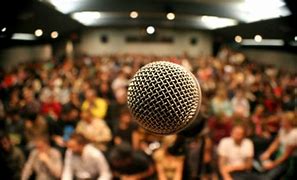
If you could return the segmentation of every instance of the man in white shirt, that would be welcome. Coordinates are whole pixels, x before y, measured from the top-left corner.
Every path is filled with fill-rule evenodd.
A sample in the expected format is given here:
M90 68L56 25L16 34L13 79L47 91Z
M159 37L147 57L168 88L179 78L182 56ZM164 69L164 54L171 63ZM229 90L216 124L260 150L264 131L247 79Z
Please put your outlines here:
M254 154L254 150L252 141L246 138L245 137L245 130L244 126L240 125L235 125L237 126L234 126L231 133L231 137L227 137L222 139L218 145L219 167L220 172L224 180L235 179L233 180L245 178L244 177L249 175L248 171L252 168L252 161Z
M109 180L112 178L111 172L107 161L102 152L90 144L88 144L84 136L74 133L71 137L67 144L68 148L66 152L64 168L62 176L62 180L85 179Z

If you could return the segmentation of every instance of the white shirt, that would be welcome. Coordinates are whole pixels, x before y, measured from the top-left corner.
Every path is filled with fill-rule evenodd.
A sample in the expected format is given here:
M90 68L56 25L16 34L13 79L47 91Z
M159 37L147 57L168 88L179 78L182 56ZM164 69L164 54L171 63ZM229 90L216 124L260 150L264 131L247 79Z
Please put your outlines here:
M292 146L297 147L297 128L295 128L291 130L288 132L286 132L282 127L279 131L280 146L280 150L282 154L287 146ZM296 148L293 153L293 156L297 156L297 148Z
M112 177L109 167L109 166L103 154L97 149L93 146L91 145L86 145L81 156L76 155L70 150L66 151L64 168L62 176L62 180L72 180L74 176L82 179L93 178L98 176L98 180L110 180Z
M245 159L254 156L254 150L252 141L248 139L243 139L240 145L237 145L231 137L226 137L221 140L218 146L218 155L221 156L225 157L227 160L227 165L233 165L231 166L241 165L245 163Z

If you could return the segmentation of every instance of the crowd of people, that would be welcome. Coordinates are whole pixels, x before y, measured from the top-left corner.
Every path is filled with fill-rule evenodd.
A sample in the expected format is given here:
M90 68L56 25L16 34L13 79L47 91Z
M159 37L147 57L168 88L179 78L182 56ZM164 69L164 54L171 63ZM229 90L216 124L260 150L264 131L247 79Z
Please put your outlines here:
M297 155L297 140L296 93L297 79L296 72L291 72L269 65L262 65L251 62L240 53L224 49L216 57L210 56L190 57L186 55L180 56L161 56L130 54L95 56L84 56L77 58L52 59L48 61L36 61L19 65L9 71L2 69L0 75L0 157L1 179L43 180L60 179L64 180L79 179L98 179L102 180L115 179L127 180L134 179L186 180L199 179L280 179L296 179ZM127 89L130 79L140 67L150 62L161 60L181 64L196 76L202 89L203 99L200 113L204 115L205 125L203 130L190 137L182 138L177 135L159 136L146 132L134 122L127 106Z

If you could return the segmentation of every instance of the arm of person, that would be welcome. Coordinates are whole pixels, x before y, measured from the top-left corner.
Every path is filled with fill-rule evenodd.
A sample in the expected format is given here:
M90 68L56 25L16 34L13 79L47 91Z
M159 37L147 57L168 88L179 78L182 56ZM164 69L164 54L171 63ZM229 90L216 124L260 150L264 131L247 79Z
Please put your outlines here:
M175 173L174 180L178 180L182 179L183 167L184 162L184 158L177 158L176 163L177 163L177 167Z
M260 158L262 161L265 160L269 159L269 158L278 148L280 144L280 142L279 137L276 137L275 139L265 152L260 156Z
M232 178L228 170L226 163L226 157L222 156L219 156L219 163L218 161L219 165L218 163L219 167L219 170L221 174L222 175L224 180L231 180Z
M275 160L270 163L265 164L264 167L264 168L268 170L272 169L277 166L281 164L287 160L293 152L295 148L296 147L291 146L287 146L285 149L284 153L282 153L282 155Z
M242 165L237 165L231 166L229 165L225 166L225 171L229 171L227 172L230 173L236 171L243 171L250 170L252 167L252 157L249 157L245 159L245 163L241 164Z
M40 154L40 160L41 160L45 163L49 170L51 174L57 178L60 178L62 170L62 165L61 154L56 150L49 154L51 155L44 153Z
M65 156L65 162L63 171L62 176L62 180L72 180L73 178L73 172L71 166L72 152L69 150L67 150Z
M163 167L161 167L163 166L159 163L156 164L156 169L158 173L158 179L161 180L166 180L166 178Z
M30 154L28 160L25 164L23 171L22 170L21 180L28 180L32 174L33 170L33 166L35 159L36 161L37 155L37 151L33 150Z
M102 153L101 152L97 154L96 154L98 161L98 166L100 177L99 175L98 180L108 180L112 179L112 175L108 164L107 161Z

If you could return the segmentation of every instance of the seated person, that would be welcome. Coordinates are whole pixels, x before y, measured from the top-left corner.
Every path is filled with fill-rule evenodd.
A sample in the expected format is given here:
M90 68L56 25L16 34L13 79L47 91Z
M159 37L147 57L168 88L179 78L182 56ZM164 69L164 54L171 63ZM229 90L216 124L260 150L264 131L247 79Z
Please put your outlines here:
M13 144L9 136L6 132L0 131L0 159L1 179L19 180L21 175L21 171L22 171L25 160L25 157L23 153L18 147Z
M281 125L281 129L279 131L278 135L266 151L261 155L260 160L261 158L263 168L268 171L264 176L268 179L279 179L287 172L289 165L288 159L292 161L290 164L296 163L297 155L297 131L296 124L297 126L296 120L297 122L296 115L292 112L287 112L282 115ZM296 176L296 169L294 170L289 170L288 172L290 177ZM275 160L271 160L271 156L276 152L277 152ZM293 165L290 165L290 168L294 168Z
M56 149L51 147L49 143L49 139L47 137L41 136L37 137L34 141L35 148L31 151L28 159L23 170L21 179L24 180L30 179L33 175L35 175L37 180L44 180L59 179L61 175L62 169L62 157L60 152Z
M244 179L250 176L249 170L251 170L252 166L252 161L254 153L252 140L246 138L245 131L245 127L242 125L235 125L232 129L230 137L226 137L222 139L219 143L218 147L219 165L219 169L220 173L224 180L239 179Z
M88 143L87 139L81 134L73 133L70 138L67 145L68 148L66 152L65 157L64 168L62 176L62 180L83 179L88 179L109 180L112 178L110 171L109 166L106 159L101 151L92 145Z
M111 151L109 155L109 159L113 173L114 177L120 179L131 179L143 180L141 179L149 180L153 180L157 179L154 164L151 158L146 154L142 151L137 150L133 150L131 145L130 144L126 142L122 142L121 144L115 146Z

